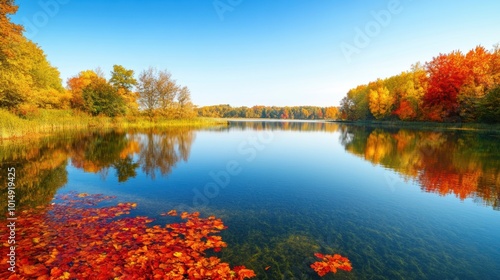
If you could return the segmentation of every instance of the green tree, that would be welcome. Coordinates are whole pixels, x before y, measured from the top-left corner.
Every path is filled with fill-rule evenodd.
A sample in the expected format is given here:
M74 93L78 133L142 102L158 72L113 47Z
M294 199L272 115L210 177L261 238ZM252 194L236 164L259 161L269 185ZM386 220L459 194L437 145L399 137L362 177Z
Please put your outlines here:
M111 73L110 84L116 89L118 93L123 99L126 105L126 114L136 114L138 111L138 102L137 104L138 94L132 91L133 87L137 85L137 81L134 77L134 71L127 69L120 65L114 65Z
M482 99L478 105L480 118L479 118L481 122L496 123L500 123L500 86L498 86L487 93L487 95Z
M99 77L93 78L91 83L84 88L82 92L82 96L84 101L84 109L88 112L95 116L101 114L107 115L112 117L124 114L125 112L125 103L122 97L118 94L117 90L104 79Z
M137 85L137 81L134 77L134 71L132 70L127 69L120 65L115 65L113 66L113 70L111 73L110 84L114 86L117 90L119 89L123 89L128 92L130 92L135 85Z

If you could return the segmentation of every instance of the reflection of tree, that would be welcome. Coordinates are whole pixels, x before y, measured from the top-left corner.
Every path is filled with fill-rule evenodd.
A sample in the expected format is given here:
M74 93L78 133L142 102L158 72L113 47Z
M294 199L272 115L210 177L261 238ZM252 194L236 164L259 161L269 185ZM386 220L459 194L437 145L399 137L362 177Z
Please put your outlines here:
M131 178L135 177L137 174L136 170L139 166L139 163L134 163L132 157L128 156L123 159L118 159L113 165L113 166L116 170L117 175L119 183L120 182L124 182Z
M278 130L301 131L319 131L334 132L338 130L339 128L338 124L334 123L324 122L314 122L292 121L231 121L230 124L229 129L237 128L243 130L258 130L256 131L265 130Z
M371 162L395 170L405 177L419 181L423 190L444 195L453 194L461 200L471 198L491 206L496 209L500 209L500 146L494 136L479 133L473 134L465 132L448 132L430 131L371 129L359 127L341 127L341 141L346 150Z
M67 173L66 169L68 150L65 141L50 138L50 139L30 141L30 143L8 143L2 146L0 150L0 170L3 174L0 177L0 184L5 187L1 188L0 194L3 198L7 198L7 178L8 168L15 167L15 178L16 208L34 207L49 203L58 189L67 183ZM0 206L3 209L7 209L7 199L1 199Z
M137 175L137 170L140 166L145 173L154 178L158 170L163 175L167 175L178 162L188 160L192 143L194 139L194 132L189 129L176 129L163 131L150 131L146 134L117 132L99 132L77 133L65 136L61 135L45 139L31 141L27 143L17 142L11 143L4 142L0 148L0 170L4 175L0 175L0 182L2 186L7 186L7 168L16 167L16 201L18 207L25 207L41 205L49 203L58 189L67 183L68 175L66 169L69 156L73 166L86 172L106 174L110 168L115 169L119 182L124 182ZM5 187L0 190L0 195L6 198L9 190ZM4 210L7 206L7 199L1 199L0 206Z
M156 178L156 172L159 171L161 175L165 175L169 174L174 166L181 160L187 161L190 151L191 144L194 139L194 132L189 129L180 129L161 130L151 130L146 133L136 132L127 133L121 132L93 133L79 139L73 143L72 158L72 165L87 172L95 173L100 172L106 175L108 168L115 168L119 183L123 182L137 175L137 168L141 167L144 173L152 178ZM134 155L138 155L138 159L134 159Z
M161 175L166 175L170 173L177 163L181 160L187 161L190 153L190 148L194 138L194 131L187 129L173 129L168 131L158 132L150 131L145 135L141 141L141 150L139 156L139 163L141 166L144 173L154 179L156 176L156 172L160 172Z
M127 138L125 133L113 132L109 132L105 133L101 132L94 132L78 139L72 143L72 165L78 168L82 168L84 171L93 173L104 172L123 156L122 151L126 149L129 141Z

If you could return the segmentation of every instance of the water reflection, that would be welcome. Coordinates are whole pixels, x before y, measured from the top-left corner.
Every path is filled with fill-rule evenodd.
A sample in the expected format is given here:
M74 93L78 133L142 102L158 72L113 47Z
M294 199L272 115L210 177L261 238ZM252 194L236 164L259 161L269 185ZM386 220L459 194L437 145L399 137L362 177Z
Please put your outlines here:
M70 151L67 145L62 141L46 140L27 143L14 142L7 145L2 145L0 151L0 172L2 172L0 178L0 184L7 187L7 169L15 167L15 186L17 206L35 206L49 203L58 189L67 183L68 177L66 170L67 161ZM7 198L8 188L2 187L0 191L1 197ZM0 199L0 205L1 209L7 209L7 199Z
M138 163L141 167L143 172L153 179L155 178L158 172L163 176L168 175L179 161L187 161L189 157L191 146L195 138L195 133L191 130L178 130L174 133L171 131L157 131L151 130L139 137L135 137L134 141L138 141L140 147L139 154L139 159Z
M417 181L422 190L442 195L453 195L462 200L469 198L499 210L500 204L500 135L486 132L448 131L430 131L407 129L388 129L343 125L321 122L282 122L255 121L251 122L232 122L229 128L220 128L216 130L274 130L338 132L340 136L340 142L348 152L373 163L395 171L406 179ZM124 182L142 172L152 179L170 174L178 162L188 160L196 132L188 128L176 128L167 130L91 132L57 136L25 143L3 143L0 150L0 168L4 174L9 167L16 167L19 205L37 205L49 202L57 190L66 184L68 175L66 169L68 162L74 167L89 173L98 173L106 177L110 169L114 169L118 182ZM0 179L0 184L6 185L6 179L4 175ZM2 188L1 195L6 195L6 189ZM2 208L6 202L2 200Z
M443 196L452 194L461 200L471 198L478 203L490 206L500 211L500 134L486 131L458 131L379 128L367 126L340 125L336 123L316 122L254 121L250 122L232 121L230 129L247 130L274 130L307 131L340 132L340 143L344 146L346 151L373 163L395 171L401 175L405 180L414 180L418 182L422 190L427 192L436 193Z
M10 143L4 142L0 149L0 169L3 174L7 174L7 168L16 167L16 186L18 202L18 207L35 206L46 204L50 202L57 190L67 183L68 174L66 168L69 162L74 167L88 173L98 173L107 178L109 169L114 169L119 182L124 182L131 178L137 176L139 169L150 178L155 179L157 175L166 176L171 173L178 162L188 160L192 144L195 138L195 132L187 127L165 130L131 131L100 131L85 133L74 133L70 135L59 135L44 139L32 140L28 143L19 141ZM6 176L0 176L0 184L7 185ZM2 188L1 195L7 197L7 188ZM6 200L2 200L0 207L6 208Z
M500 154L499 135L491 134L487 132L440 131L396 130L349 126L343 126L341 130L341 142L347 151L375 164L378 164L396 171L407 179L416 180L424 191L445 195L452 194L462 200L471 198L480 203L491 206L496 210L500 210Z
M263 130L277 130L300 131L317 131L334 132L339 129L339 125L335 123L331 123L316 121L280 121L257 120L253 121L230 121L230 127L225 129L252 130L258 131Z

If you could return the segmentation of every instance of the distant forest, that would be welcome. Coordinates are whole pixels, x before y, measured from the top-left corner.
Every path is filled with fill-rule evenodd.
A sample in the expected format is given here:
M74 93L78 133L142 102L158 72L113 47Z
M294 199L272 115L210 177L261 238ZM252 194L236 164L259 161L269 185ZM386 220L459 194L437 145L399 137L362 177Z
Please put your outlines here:
M339 111L337 107L326 107L306 106L284 107L269 106L237 107L232 107L229 105L226 104L222 105L206 106L197 108L198 116L203 117L230 118L258 118L281 119L302 119L306 120L329 119L337 119L339 115Z

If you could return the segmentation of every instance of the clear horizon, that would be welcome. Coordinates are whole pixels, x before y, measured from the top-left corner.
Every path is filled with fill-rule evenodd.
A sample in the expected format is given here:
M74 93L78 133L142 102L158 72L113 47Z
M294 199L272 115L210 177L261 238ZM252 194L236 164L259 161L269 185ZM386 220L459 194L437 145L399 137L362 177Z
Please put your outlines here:
M474 4L449 1L432 2L422 0L356 1L347 3L336 1L267 1L221 0L198 2L194 0L181 1L118 1L108 2L98 1L44 0L36 1L18 0L19 12L12 17L13 21L25 26L25 35L43 48L51 64L59 69L64 86L68 78L88 69L102 68L108 77L114 63L135 71L136 76L143 70L150 66L169 70L178 83L190 88L193 102L200 106L226 104L237 107L258 105L273 106L337 106L348 90L379 78L385 78L407 70L415 63L428 61L439 54L457 50L465 52L480 44L489 50L500 41L500 19L496 14L500 9L500 1L479 1Z

